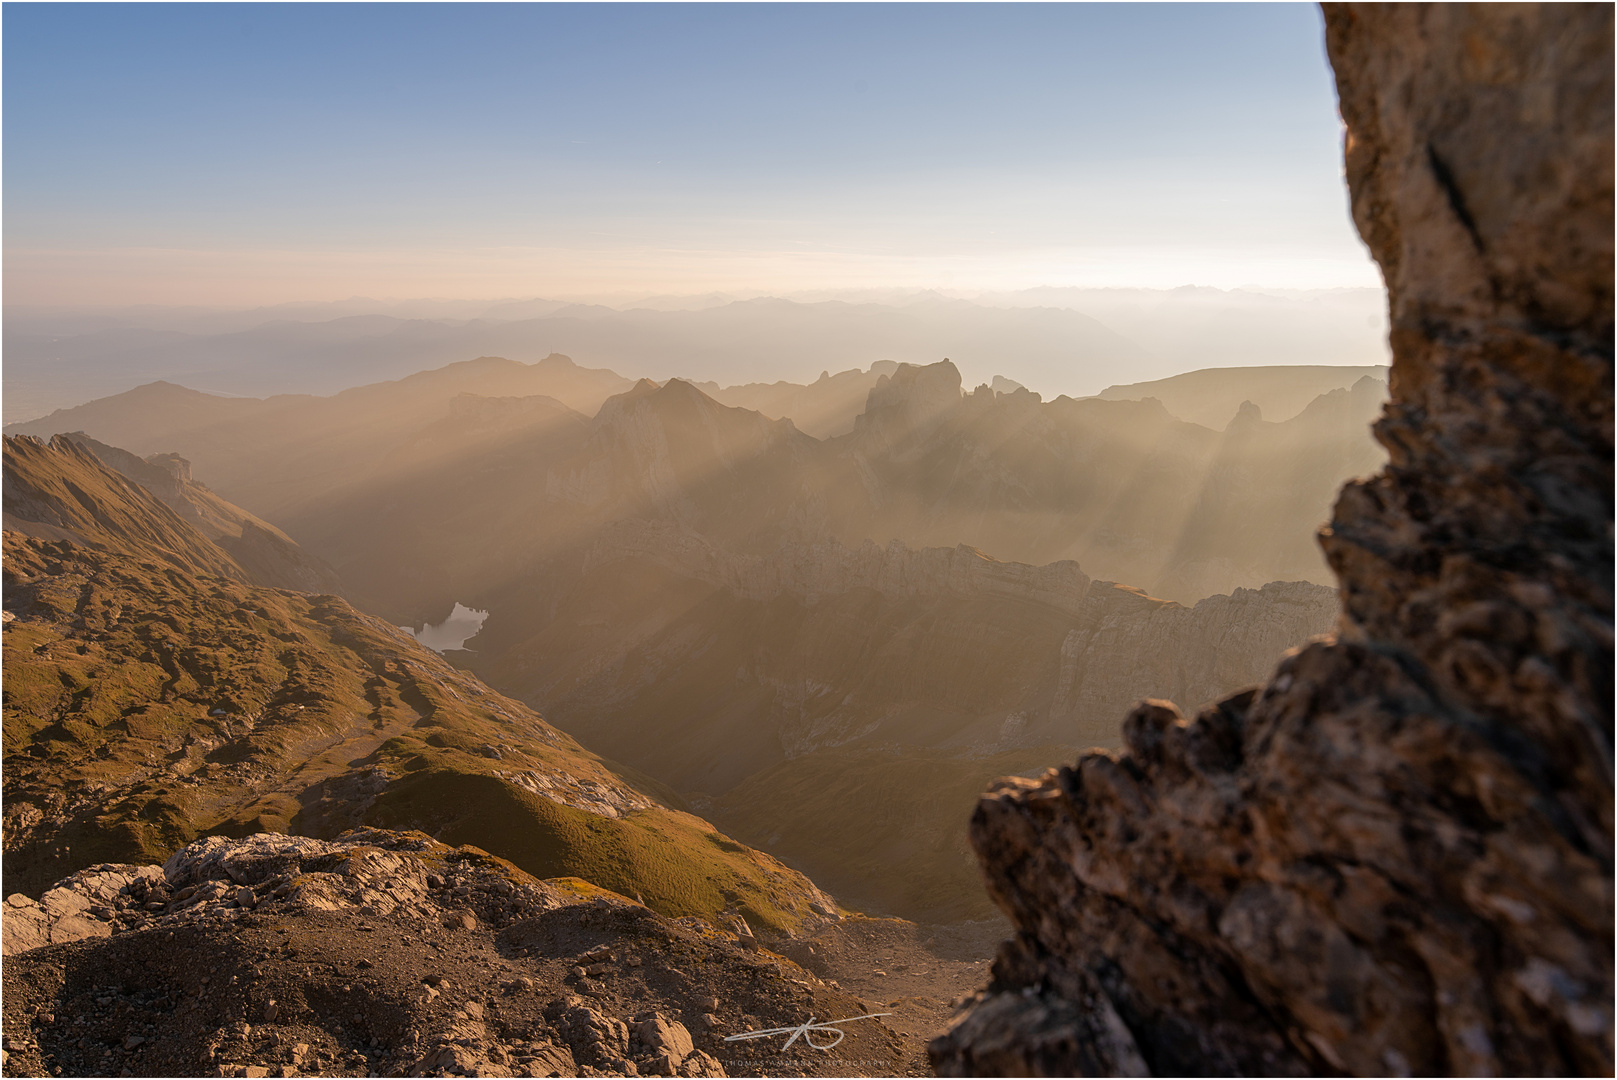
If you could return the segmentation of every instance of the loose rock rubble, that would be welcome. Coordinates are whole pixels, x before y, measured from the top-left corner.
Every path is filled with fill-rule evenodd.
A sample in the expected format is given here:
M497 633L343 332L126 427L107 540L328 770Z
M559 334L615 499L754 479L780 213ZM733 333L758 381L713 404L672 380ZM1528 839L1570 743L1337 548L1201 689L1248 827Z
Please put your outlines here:
M212 1075L719 1076L769 1071L813 1075L888 1075L903 1071L909 1047L880 1021L860 1021L834 1053L723 1041L726 1034L871 1012L871 1006L786 959L699 919L668 920L629 900L570 879L543 882L475 848L450 848L420 834L358 829L333 841L270 834L197 840L160 867L98 866L67 878L40 900L8 899L0 917L7 945L3 995L6 1075Z

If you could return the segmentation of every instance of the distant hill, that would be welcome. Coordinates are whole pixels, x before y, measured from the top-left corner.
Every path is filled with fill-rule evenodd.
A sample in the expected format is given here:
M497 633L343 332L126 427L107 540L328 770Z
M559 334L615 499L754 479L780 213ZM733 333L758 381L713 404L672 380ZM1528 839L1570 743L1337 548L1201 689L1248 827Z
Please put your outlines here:
M1381 395L1385 398L1389 369L1385 366L1268 366L1202 369L1159 380L1107 387L1097 397L1110 400L1141 400L1155 397L1175 418L1221 431L1236 415L1244 401L1258 406L1265 421L1281 422L1294 418L1317 397L1333 390L1350 388L1365 377L1382 384Z
M680 377L742 387L765 376L812 381L818 371L866 370L877 361L932 363L947 355L983 380L999 371L1027 384L1086 392L1137 371L1173 370L1131 341L1080 311L1055 308L1002 308L934 297L900 304L795 301L759 297L691 310L615 309L598 305L545 303L498 306L477 318L405 318L380 312L329 317L331 310L265 310L253 320L185 320L185 329L82 325L65 320L7 317L4 339L8 422L157 380L177 383L225 396L330 395L360 384L395 380L469 356L503 356L530 363L560 352L585 365L662 379ZM549 394L588 415L594 410L565 395Z
M288 395L263 399L219 397L160 382L5 428L7 434L43 437L77 431L140 456L175 452L192 462L210 487L267 519L281 521L302 500L388 474L421 457L447 461L474 448L498 443L514 430L582 421L607 398L634 385L613 372L579 367L565 356L553 355L530 365L492 356L460 362L395 381L356 387L328 397Z

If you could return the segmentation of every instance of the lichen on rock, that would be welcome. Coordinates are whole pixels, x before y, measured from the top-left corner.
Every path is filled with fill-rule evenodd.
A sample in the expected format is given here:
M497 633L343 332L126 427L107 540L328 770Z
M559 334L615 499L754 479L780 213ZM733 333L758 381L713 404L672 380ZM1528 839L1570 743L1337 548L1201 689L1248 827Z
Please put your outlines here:
M1345 486L1321 542L1340 581L1344 616L1338 637L1289 654L1263 689L1230 697L1187 721L1168 703L1143 702L1127 717L1125 751L1091 754L1038 780L1005 780L981 800L971 831L991 892L1019 931L1002 949L989 987L930 1048L943 1075L1609 1074L1613 1069L1612 576L1612 12L1609 6L1325 5L1326 38L1339 89L1354 218L1388 282L1394 357L1390 400L1374 431L1391 456L1381 475Z

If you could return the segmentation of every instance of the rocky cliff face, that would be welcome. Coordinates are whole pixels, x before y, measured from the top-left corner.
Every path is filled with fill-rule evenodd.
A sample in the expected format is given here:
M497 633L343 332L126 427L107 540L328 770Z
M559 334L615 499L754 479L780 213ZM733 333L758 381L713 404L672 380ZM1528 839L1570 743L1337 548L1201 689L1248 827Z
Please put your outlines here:
M913 438L933 426L960 403L962 380L958 369L947 358L940 363L922 366L902 364L890 375L882 374L869 392L864 410L855 420L854 438L857 443L868 449L885 449Z
M1322 543L1343 586L1341 638L1289 655L1261 691L1234 696L1186 721L1174 708L1146 701L1127 717L1124 753L1089 755L1038 780L1004 782L981 800L971 831L990 889L1019 931L1002 949L990 986L931 1049L943 1074L1609 1074L1612 1058L1612 9L1604 6L1326 5L1327 42L1337 75L1355 220L1383 269L1392 298L1392 399L1375 432L1392 459L1383 474L1345 487Z

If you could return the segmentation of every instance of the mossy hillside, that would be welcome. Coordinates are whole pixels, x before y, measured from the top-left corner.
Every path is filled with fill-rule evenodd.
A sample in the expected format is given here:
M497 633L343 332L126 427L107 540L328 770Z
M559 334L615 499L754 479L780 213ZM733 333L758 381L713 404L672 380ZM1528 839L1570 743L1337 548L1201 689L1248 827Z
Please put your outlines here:
M707 821L660 807L634 811L615 819L565 805L489 776L440 767L418 769L388 787L366 814L367 823L385 828L415 826L450 844L475 843L542 878L577 876L597 886L639 900L663 914L708 916L722 910L736 910L757 929L792 931L813 918L797 874L775 860L720 835ZM492 819L508 825L496 836L484 824Z
M393 826L451 830L455 840L491 850L544 877L575 875L675 914L708 915L739 906L765 926L786 928L806 918L819 895L802 876L748 849L726 851L705 838L712 826L637 795L607 765L518 703L504 698L384 622L362 615L337 598L260 588L217 577L189 575L161 562L7 532L4 715L7 886L34 892L65 874L100 861L157 861L200 834L287 830L327 836L365 820L373 795ZM526 771L621 793L644 807L621 821L598 816L523 790L509 778Z

